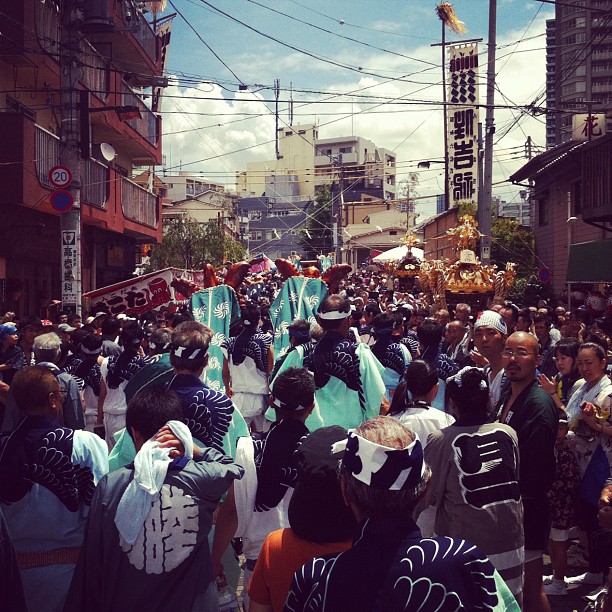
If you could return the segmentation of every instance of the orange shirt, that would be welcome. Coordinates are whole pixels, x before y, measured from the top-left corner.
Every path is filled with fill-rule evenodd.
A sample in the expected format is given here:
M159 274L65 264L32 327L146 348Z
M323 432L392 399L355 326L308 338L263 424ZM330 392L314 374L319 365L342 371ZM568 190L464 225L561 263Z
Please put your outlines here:
M352 546L352 541L348 540L340 542L321 544L304 540L297 536L290 527L272 532L266 539L261 549L256 566L248 586L248 594L251 599L262 604L271 604L274 612L282 612L294 573L298 569L313 558L346 550Z

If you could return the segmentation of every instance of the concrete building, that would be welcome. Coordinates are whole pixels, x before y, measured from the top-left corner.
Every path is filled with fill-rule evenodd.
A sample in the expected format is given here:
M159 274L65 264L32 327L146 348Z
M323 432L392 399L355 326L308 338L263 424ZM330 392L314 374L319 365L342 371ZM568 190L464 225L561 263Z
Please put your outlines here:
M396 156L392 151L378 147L371 141L361 137L353 136L347 137L315 140L315 176L318 184L342 183L344 190L344 198L351 201L358 199L363 195L367 195L385 200L394 200L396 196Z
M572 114L605 113L607 117L607 131L612 131L612 20L610 16L612 9L612 0L584 0L580 2L555 4L555 19L547 22L546 36L547 48L546 69L547 143L548 147L568 141L572 136Z
M297 202L315 198L315 188L319 185L335 185L338 190L342 181L345 192L345 200L358 201L364 196L382 199L394 199L396 192L396 158L393 152L376 146L372 141L356 136L325 139L319 139L317 126L312 125L281 127L278 132L279 159L247 163L246 171L237 174L237 192L240 197L262 196L274 198L292 196Z
M289 194L301 200L313 199L315 191L314 170L314 144L318 137L318 130L314 124L278 128L278 141L279 159L251 162L247 163L246 171L238 173L236 190L240 197L282 197L289 182L295 191Z
M495 208L499 217L511 218L516 220L521 225L529 227L531 223L530 203L527 191L522 191L525 197L519 199L519 200L510 202L497 198L493 198L493 205Z
M344 137L319 140L316 125L299 125L279 129L278 136L279 159L249 163L245 172L237 174L237 190L241 200L238 207L244 211L251 204L243 204L243 200L266 202L256 213L264 219L266 227L256 228L261 219L248 219L242 215L241 234L250 235L249 250L255 254L259 242L254 236L271 235L271 239L260 238L271 250L287 251L286 245L275 242L277 235L284 236L283 228L272 224L269 219L285 216L293 209L293 215L299 215L316 196L316 187L330 187L333 216L342 227L357 223L373 213L401 209L401 203L396 202L396 159L392 152L376 146L372 141L359 137ZM407 224L413 226L415 218L414 210L402 210L404 232ZM301 255L299 244L294 249ZM291 221L294 226L297 221L297 217ZM345 203L340 212L341 201ZM247 230L245 218L249 221Z
M0 178L3 185L0 206L5 221L0 239L0 286L18 287L20 291L0 292L0 310L12 309L21 314L44 314L51 299L60 299L62 274L60 235L60 214L50 206L51 185L48 171L60 161L63 112L80 118L79 139L81 150L81 246L82 288L84 292L129 278L139 261L141 245L161 240L161 198L148 188L133 181L136 167L161 165L161 116L147 105L152 101L159 102L169 35L168 21L158 19L154 26L144 4L133 1L95 0L79 3L80 11L72 14L79 47L69 50L78 57L78 91L83 93L79 108L61 109L59 52L62 48L62 12L69 4L53 0L5 0L2 4L2 33L0 40ZM110 162L100 148L102 142L113 146L116 155ZM121 113L130 106L130 114Z
M210 181L198 175L186 171L182 171L177 174L168 174L161 177L165 186L166 197L162 213L164 221L188 217L203 225L211 221L215 221L224 226L226 235L234 239L239 239L239 225L236 210L237 195L226 192L224 186L218 183Z

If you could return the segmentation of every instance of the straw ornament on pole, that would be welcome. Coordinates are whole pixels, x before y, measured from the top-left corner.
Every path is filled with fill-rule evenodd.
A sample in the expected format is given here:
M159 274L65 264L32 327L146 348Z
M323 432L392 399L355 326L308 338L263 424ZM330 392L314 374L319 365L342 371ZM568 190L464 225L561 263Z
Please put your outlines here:
M448 2L442 2L436 6L436 11L439 18L449 30L457 34L465 33L467 29L464 23L457 18L452 4Z

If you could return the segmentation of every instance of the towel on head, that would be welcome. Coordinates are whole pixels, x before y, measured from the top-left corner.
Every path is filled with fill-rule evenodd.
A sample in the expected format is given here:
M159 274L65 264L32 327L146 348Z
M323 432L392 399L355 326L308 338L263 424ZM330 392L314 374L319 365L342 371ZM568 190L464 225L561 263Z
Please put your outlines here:
M122 539L127 543L133 545L142 529L154 499L160 491L165 479L171 459L169 455L171 448L161 448L159 443L151 439L144 443L134 460L134 477L124 492L116 511L115 523ZM183 444L185 451L184 456L192 460L194 447L191 433L185 424L179 421L173 420L166 424Z

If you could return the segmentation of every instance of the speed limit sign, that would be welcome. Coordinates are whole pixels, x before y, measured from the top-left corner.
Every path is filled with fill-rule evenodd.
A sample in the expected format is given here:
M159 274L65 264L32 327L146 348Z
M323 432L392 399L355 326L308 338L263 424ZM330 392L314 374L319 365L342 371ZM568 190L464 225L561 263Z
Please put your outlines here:
M62 188L68 187L72 181L72 174L69 168L65 166L58 165L53 167L49 170L48 177L49 181L53 187Z

